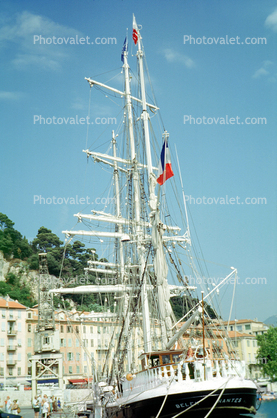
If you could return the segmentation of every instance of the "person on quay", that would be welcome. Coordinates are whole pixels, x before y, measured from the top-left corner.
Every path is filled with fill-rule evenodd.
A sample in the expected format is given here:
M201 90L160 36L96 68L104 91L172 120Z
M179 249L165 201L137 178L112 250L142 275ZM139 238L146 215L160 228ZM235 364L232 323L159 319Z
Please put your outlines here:
M18 409L19 407L17 403L17 400L14 400L12 404L11 409L12 413L16 415L18 414Z
M48 400L47 395L44 395L44 397L42 403L42 414L43 418L47 418L47 417L50 412L50 406Z
M39 414L40 408L39 400L37 396L35 396L33 401L34 417L35 418L39 418Z
M7 398L5 402L5 408L7 413L11 413L11 411L12 401L11 401L9 396L7 396Z

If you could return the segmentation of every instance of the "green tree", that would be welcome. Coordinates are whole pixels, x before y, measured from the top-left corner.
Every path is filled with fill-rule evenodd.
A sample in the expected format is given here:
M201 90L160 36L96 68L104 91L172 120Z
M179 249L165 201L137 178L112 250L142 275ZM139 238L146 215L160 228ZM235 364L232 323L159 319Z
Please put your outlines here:
M28 258L32 253L32 249L26 238L22 236L22 234L13 227L14 223L4 214L0 212L0 249L3 253L5 257L15 256L15 258L24 259Z
M257 336L258 346L257 358L260 360L260 365L262 369L264 374L270 377L271 381L277 381L277 328L271 327L265 334Z
M199 303L198 299L195 298L190 301L187 299L183 297L179 296L175 296L170 299L170 300L174 314L175 314L177 320L181 319L186 313L190 311L193 307ZM205 310L211 319L215 319L216 318L216 314L215 312L210 305L205 302L204 301L204 306Z
M49 229L48 229L43 226L38 231L38 233L36 237L32 242L32 246L35 252L47 252L52 249L58 247L59 247L63 244L56 234L52 233L53 232Z
M3 232L6 229L13 229L14 224L5 214L1 213L0 214L0 228Z
M22 283L21 277L12 273L8 273L5 282L0 282L0 294L3 296L9 295L13 299L24 305L29 307L33 306L36 302L34 298L32 297L31 292L30 286L23 282Z

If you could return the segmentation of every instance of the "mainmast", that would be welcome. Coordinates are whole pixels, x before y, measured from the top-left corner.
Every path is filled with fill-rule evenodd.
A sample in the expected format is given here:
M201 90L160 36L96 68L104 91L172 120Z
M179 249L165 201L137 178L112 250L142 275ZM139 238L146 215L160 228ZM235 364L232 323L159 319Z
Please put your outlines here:
M141 212L139 180L139 176L137 164L137 160L135 151L134 134L133 120L131 96L130 86L129 69L127 58L127 48L125 48L123 55L123 65L125 80L125 94L127 114L129 139L130 144L131 158L133 162L133 170L134 198L135 218L136 224L133 230L137 248L138 258L140 273L140 278L143 282L142 286L141 297L143 320L144 349L147 353L152 350L151 338L150 317L146 286L147 271L146 264L145 247L143 244L143 232L141 226ZM146 102L142 105L146 107Z
M155 254L154 259L154 269L156 277L158 306L161 326L162 344L162 348L165 348L169 338L171 338L172 334L171 328L172 328L171 318L172 314L172 309L169 300L169 293L167 279L168 268L166 262L163 246L162 236L165 230L160 220L158 206L158 201L155 193L156 179L153 173L149 129L149 115L147 111L144 74L143 59L144 55L141 38L140 31L137 25L134 14L133 17L133 38L138 47L137 55L141 90L142 110L141 118L143 122L143 127L148 171L149 193L149 204L151 211L150 215L152 227L152 243ZM168 135L166 132L164 135ZM147 293L145 297L147 298Z
M136 32L137 36L137 47L138 45L137 57L139 69L139 73L141 90L141 94L142 112L141 116L143 123L146 154L148 175L150 200L149 203L152 211L157 211L157 199L155 193L156 179L153 173L152 159L151 152L150 142L149 127L149 115L147 109L146 94L144 74L143 59L144 55L141 38L140 32L137 25L134 14L133 15L133 28Z

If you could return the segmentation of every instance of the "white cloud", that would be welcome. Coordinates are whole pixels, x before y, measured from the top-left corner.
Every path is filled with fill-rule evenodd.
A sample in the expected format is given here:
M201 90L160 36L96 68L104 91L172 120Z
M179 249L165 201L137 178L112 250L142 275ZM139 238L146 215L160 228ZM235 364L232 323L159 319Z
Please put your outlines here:
M277 8L266 18L265 25L265 26L271 29L275 32L277 32Z
M87 112L88 107L88 103L83 99L81 98L77 98L72 102L71 107L72 109L79 110L86 110Z
M266 76L271 76L271 81L273 81L272 77L272 73L274 66L273 62L272 62L268 60L263 62L262 67L257 70L256 71L253 76L253 78L258 78ZM274 76L273 77L274 79Z
M61 68L62 61L70 56L67 51L69 46L63 44L59 45L49 44L43 44L43 39L56 37L67 38L75 37L77 35L81 36L80 32L75 29L60 25L49 19L43 16L37 15L25 11L3 22L0 31L0 46L3 48L7 47L14 51L14 57L11 63L18 68L34 66L38 66L44 69L51 70L57 70ZM41 42L34 42L34 36L41 37Z
M163 50L164 55L167 61L171 63L180 63L184 65L188 68L192 68L195 67L195 64L193 60L187 56L171 49L168 48Z
M4 91L0 91L0 100L16 101L21 99L24 95L22 92L14 92Z

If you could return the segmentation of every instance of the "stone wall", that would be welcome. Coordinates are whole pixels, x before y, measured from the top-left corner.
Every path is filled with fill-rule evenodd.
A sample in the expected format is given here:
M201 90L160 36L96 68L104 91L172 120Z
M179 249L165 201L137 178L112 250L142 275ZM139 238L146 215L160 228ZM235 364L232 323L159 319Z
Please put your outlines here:
M3 408L4 406L4 402L9 395L12 401L17 400L20 407L32 407L32 390L13 390L9 389L9 390L0 391L0 407ZM90 389L65 389L63 392L63 398L65 403L74 403L81 402L85 400L92 398L91 391ZM51 395L55 396L55 391L51 391ZM57 393L57 397L59 397L58 395Z

